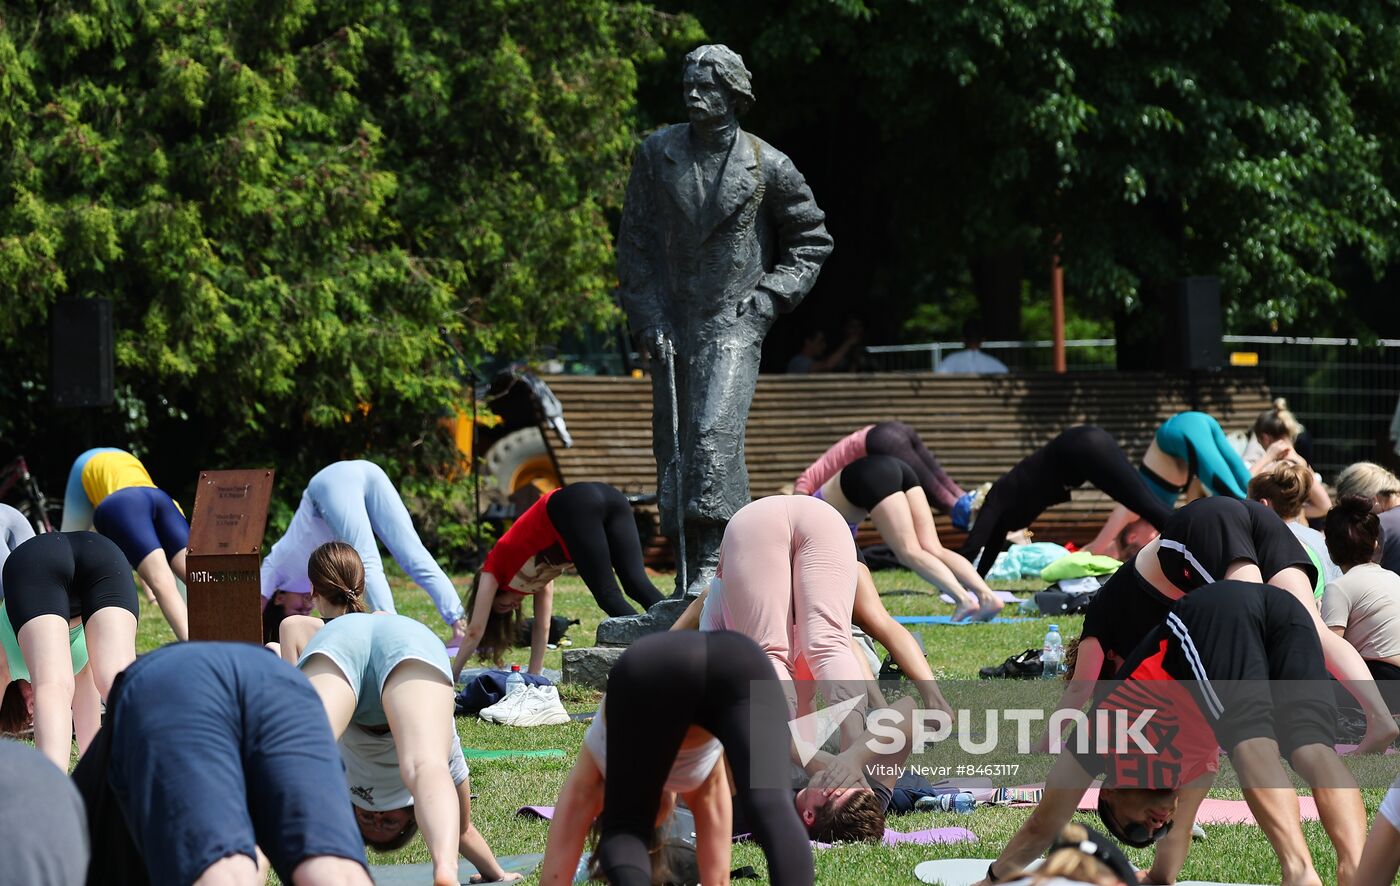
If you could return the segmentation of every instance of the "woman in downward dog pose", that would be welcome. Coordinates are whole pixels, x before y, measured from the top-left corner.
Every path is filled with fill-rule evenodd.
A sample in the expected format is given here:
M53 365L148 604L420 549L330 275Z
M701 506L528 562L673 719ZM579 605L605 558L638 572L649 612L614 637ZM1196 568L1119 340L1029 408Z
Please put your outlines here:
M1072 490L1089 483L1141 515L1155 529L1161 528L1171 509L1155 499L1141 477L1135 472L1115 440L1102 428L1085 425L1068 428L1015 466L992 485L985 496L967 495L953 510L954 524L970 532L962 548L963 557L977 561L977 572L984 576L989 572L1009 533L1027 526L1047 508L1070 500Z
M2 579L6 595L3 610L16 639L15 647L4 644L12 678L29 670L35 745L62 770L67 771L76 723L80 750L84 749L98 728L98 698L107 699L115 677L134 660L138 612L137 594L128 563L113 542L93 532L63 532L38 535L18 547L5 562ZM23 692L23 682L19 678L6 689L6 708L17 703L11 696Z
M851 463L827 480L814 495L832 505L851 526L858 525L868 513L881 536L889 545L901 564L958 601L953 621L971 619L986 620L994 617L1004 606L967 559L940 544L927 498L912 468L900 460L889 456L867 456Z
M883 455L897 458L913 469L930 503L943 513L951 513L953 506L965 493L949 476L912 427L900 421L886 421L864 427L843 438L832 446L797 478L794 487L795 494L810 495L821 489L830 478L851 463L868 455Z
M459 849L484 872L504 877L486 845L468 821L470 788L466 780L456 786L449 764L453 757L453 688L450 666L443 643L424 625L406 617L384 614L350 613L336 617L317 632L303 650L298 664L320 697L337 740L353 729L367 734L356 733L350 743L390 734L402 784L413 801L412 822L420 827L432 859L434 886L456 886ZM394 845L398 835L389 833L400 821L391 822L371 808L357 812L361 829L373 845L383 837L382 845Z
M813 864L807 833L791 798L788 727L780 707L753 694L754 687L772 679L772 667L752 640L729 630L705 633L677 632L645 636L629 647L610 673L608 690L558 800L541 873L540 886L564 886L571 883L589 828L600 814L601 833L594 860L606 881L617 886L649 886L653 881L649 846L681 796L694 814L701 882L727 882L730 863L732 803L725 761L731 769L739 803L767 860L770 881L783 886L804 886L813 882Z
M621 593L614 571L631 598L646 609L663 599L644 570L640 541L630 504L621 492L603 483L578 483L549 492L531 506L492 548L475 583L469 601L470 623L453 667L458 673L472 654L480 649L484 656L498 659L514 638L513 622L526 596L534 598L535 631L533 636L529 673L539 673L547 642L555 580L571 561L603 610L611 616L636 614Z

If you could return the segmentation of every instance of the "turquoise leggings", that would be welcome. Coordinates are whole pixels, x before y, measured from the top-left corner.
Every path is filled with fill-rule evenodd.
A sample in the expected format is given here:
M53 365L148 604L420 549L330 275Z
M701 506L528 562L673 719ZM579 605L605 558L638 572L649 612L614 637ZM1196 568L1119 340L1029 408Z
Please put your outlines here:
M1191 477L1198 477L1210 495L1224 495L1239 499L1246 499L1250 473L1231 445L1216 419L1202 412L1182 412L1170 418L1158 428L1155 439L1159 448L1166 454L1185 461L1188 465L1188 485ZM1178 490L1151 481L1149 485L1168 505L1174 505Z

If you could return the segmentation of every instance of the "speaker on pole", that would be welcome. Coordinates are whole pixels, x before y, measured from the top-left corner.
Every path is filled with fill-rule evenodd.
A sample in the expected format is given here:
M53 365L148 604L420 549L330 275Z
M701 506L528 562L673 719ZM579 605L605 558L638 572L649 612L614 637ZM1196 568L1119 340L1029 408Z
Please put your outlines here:
M53 405L65 408L104 407L114 403L114 356L111 302L107 299L90 298L86 299L61 299L54 302L49 312L50 355L50 391Z
M1179 281L1177 288L1177 325L1179 340L1179 368L1186 370L1215 370L1221 368L1224 362L1222 338L1223 330L1219 277L1188 277Z

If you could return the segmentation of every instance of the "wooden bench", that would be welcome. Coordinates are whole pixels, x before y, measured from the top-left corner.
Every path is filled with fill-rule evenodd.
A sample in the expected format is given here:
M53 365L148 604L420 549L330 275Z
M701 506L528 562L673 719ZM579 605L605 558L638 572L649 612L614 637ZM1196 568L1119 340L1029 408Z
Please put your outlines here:
M1160 423L1175 413L1194 408L1213 414L1227 432L1247 429L1272 400L1260 374L1232 371L1196 376L1154 373L1019 374L996 376L963 376L895 373L855 375L761 376L757 387L746 436L746 459L754 497L777 493L839 438L867 424L897 419L914 427L954 480L966 490L993 480L1066 427L1084 423L1100 425L1113 434L1136 464ZM560 399L575 446L555 452L565 482L601 481L633 493L654 492L656 471L651 446L651 380L613 377L549 376L545 379ZM1072 501L1050 509L1031 527L1041 540L1088 542L1095 534L1114 503L1095 489L1076 490ZM940 514L937 527L945 545L958 546L964 537ZM648 551L649 563L670 563L670 553L654 543ZM879 541L867 521L859 537L863 544Z

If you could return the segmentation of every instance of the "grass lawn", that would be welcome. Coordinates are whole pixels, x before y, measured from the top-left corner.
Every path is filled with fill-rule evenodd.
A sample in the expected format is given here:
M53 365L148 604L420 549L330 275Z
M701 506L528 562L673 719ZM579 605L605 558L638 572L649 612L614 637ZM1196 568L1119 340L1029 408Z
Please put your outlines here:
M497 726L472 718L458 718L457 725L465 749L560 748L568 753L567 758L473 761L472 785L479 798L473 805L473 819L498 855L544 852L548 824L514 815L521 805L552 805L583 739L586 723L527 729ZM913 870L918 861L942 857L994 857L1028 815L1028 809L980 808L970 815L924 813L891 819L891 826L904 831L955 825L975 830L981 842L943 846L903 846L839 845L816 855L817 881L825 883L914 884ZM958 627L918 626L936 676L951 679L976 679L978 667L1000 662L1007 656L1041 644L1049 619L1038 618L1022 623ZM1207 840L1195 844L1182 874L1182 878L1266 884L1278 882L1280 871L1262 831L1253 826L1207 825ZM885 595L886 606L895 615L952 613L913 573L884 571L874 574L881 593L899 589L917 590L916 594ZM560 580L554 612L582 620L568 635L576 646L590 646L602 613L577 577ZM391 576L399 611L431 626L443 637L449 635L426 595L397 574ZM1335 883L1335 855L1320 823L1304 822L1304 830L1323 882ZM138 649L145 652L174 639L158 610L143 603ZM387 857L371 853L371 863L427 862L429 858L420 835L402 852ZM565 686L560 689L569 711L595 710L600 694ZM762 875L766 871L763 856L754 845L736 845L733 866L750 864ZM1078 635L1081 617L1057 617L1066 640ZM1364 791L1369 821L1384 791ZM1129 850L1135 865L1150 866L1151 850ZM528 650L517 649L507 662L527 665ZM560 652L548 653L545 667L561 668ZM1239 800L1239 793L1221 788L1213 796ZM1398 767L1392 760L1374 760L1392 772ZM657 579L658 585L669 590L669 579ZM465 587L469 577L458 576L458 587ZM1084 822L1095 826L1098 820L1090 814Z

